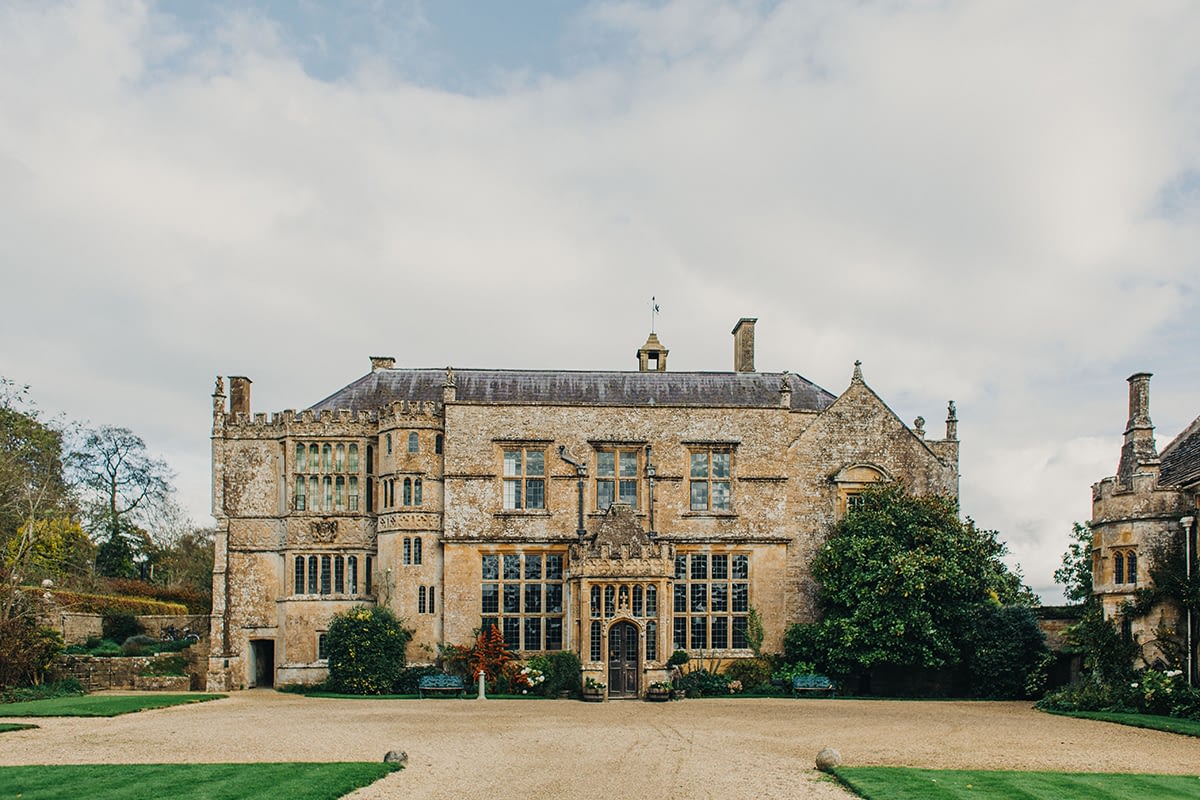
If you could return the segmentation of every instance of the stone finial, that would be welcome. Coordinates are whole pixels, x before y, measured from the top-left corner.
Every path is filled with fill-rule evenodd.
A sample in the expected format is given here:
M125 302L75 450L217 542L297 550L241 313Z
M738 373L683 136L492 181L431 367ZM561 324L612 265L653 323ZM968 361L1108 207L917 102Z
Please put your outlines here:
M216 376L213 397L225 397L225 390L224 379L221 375Z
M854 368L852 376L852 383L863 383L864 381L862 370L861 368L862 364L861 360L856 360L854 363Z
M456 386L456 379L454 370L451 366L447 366L446 371L445 380L443 386L446 387L452 387Z
M443 404L455 402L456 398L456 380L455 373L452 367L447 366L445 380L442 387Z
M925 424L925 420L923 416L918 416L914 421L914 432L919 438L924 438L925 434L924 426Z
M789 372L785 370L781 375L779 391L780 397L780 406L784 408L790 408L791 404L792 389Z
M946 422L946 439L952 441L957 439L957 425L958 419L956 413L956 406L955 401L951 400L948 403L948 410Z

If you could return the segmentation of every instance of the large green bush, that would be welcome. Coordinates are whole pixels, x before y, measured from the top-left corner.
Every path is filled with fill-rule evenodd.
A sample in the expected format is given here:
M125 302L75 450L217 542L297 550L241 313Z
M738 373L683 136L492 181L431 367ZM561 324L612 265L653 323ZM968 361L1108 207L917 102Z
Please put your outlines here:
M772 664L768 658L759 657L735 660L727 667L723 675L730 683L736 681L740 683L743 691L751 690L770 683L772 676Z
M330 691L354 694L385 694L393 692L404 672L406 647L412 636L412 631L405 628L390 610L384 607L357 606L332 618L326 639L329 665L329 675L326 685Z
M1035 616L1031 608L1020 606L999 606L984 602L974 609L973 622L963 643L963 665L966 671L971 695L978 698L1013 699L1040 696L1045 687L1046 673L1051 658Z
M577 696L581 689L581 664L577 655L570 651L557 651L534 657L529 660L528 665L544 674L544 681L536 687L537 691L547 697L554 697L564 690Z

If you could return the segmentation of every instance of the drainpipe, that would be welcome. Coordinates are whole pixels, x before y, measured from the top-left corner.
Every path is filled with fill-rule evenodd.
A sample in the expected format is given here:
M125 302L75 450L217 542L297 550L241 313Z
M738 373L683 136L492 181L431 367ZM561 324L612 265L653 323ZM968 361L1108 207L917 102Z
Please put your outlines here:
M560 445L558 449L559 457L565 462L575 468L577 477L578 510L576 534L581 542L587 534L584 524L584 480L586 476L586 463L575 459L568 453L566 446Z
M1189 603L1185 608L1186 618L1187 675L1189 685L1194 687L1194 655L1192 610ZM1180 519L1183 530L1185 545L1185 559L1187 584L1190 588L1192 568L1192 554L1191 550L1192 536L1192 526L1195 521L1194 516L1187 516Z

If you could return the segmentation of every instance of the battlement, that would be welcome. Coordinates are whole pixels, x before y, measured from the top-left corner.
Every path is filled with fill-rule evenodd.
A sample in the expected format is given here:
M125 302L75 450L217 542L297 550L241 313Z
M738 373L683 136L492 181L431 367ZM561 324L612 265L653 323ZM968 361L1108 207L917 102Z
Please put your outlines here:
M399 421L409 421L416 417L439 418L443 415L443 408L441 404L430 401L408 400L393 401L381 416L380 421L382 425L390 418Z
M227 429L255 429L285 431L296 425L375 425L379 420L379 414L374 411L343 409L332 410L328 409L318 410L306 409L299 411L289 409L272 413L259 412L249 415L241 412L227 413L217 412L218 422Z

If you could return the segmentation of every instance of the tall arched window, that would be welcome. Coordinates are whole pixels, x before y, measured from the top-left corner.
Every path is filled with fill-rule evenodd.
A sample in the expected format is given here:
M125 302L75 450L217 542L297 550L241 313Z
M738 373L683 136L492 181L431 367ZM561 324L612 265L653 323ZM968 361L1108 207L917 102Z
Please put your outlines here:
M428 611L431 615L435 613L435 598L434 587L430 586L428 589Z
M350 444L348 448L347 461L347 470L352 473L357 473L359 470L359 450L357 444Z
M422 479L418 477L414 480L413 493L413 506L422 506Z
M1124 557L1122 553L1118 552L1115 553L1113 558L1114 568L1114 582L1118 584L1125 583L1124 578L1125 574L1124 569Z
M304 566L305 562L303 556L298 556L295 558L294 575L294 594L303 594L305 590L305 570Z
M358 592L358 564L356 555L347 557L347 566L348 588L349 594L356 595Z
M307 469L307 449L305 445L299 442L296 446L296 457L295 472L305 472Z
M402 544L402 563L408 565L412 563L412 543L410 538L404 537Z
M345 457L345 446L339 443L336 447L335 472L344 472L346 464Z
M405 478L403 484L403 506L412 506L412 482L410 478Z
M601 623L598 621L592 621L591 626L590 657L592 661L600 661L601 657Z
M601 590L599 586L592 586L590 590L590 600L591 616L596 617L600 617L600 604Z
M332 472L333 460L333 447L329 444L324 444L322 448L322 458L321 467L322 471L327 473Z
M418 586L418 613L422 614L426 613L426 590L424 586Z
M653 621L649 621L646 625L646 646L645 644L646 659L649 661L657 660L657 623Z
M421 537L413 537L413 564L420 565L422 562L422 541Z
M1131 551L1127 553L1126 562L1126 584L1137 584L1137 556L1135 552Z
M646 587L646 617L657 617L657 590L655 586L651 585Z
M308 557L307 568L308 568L307 583L307 594L316 594L318 590L318 558L314 555Z
M343 556L338 556L334 558L334 593L342 595L345 591L345 564Z
M387 433L385 438L386 448L386 453L391 456L392 453L392 437L391 433Z
M319 449L318 445L314 443L309 446L308 471L311 473L315 473L319 471Z

